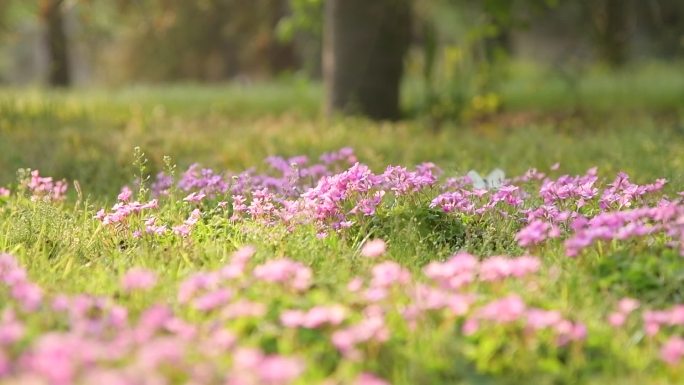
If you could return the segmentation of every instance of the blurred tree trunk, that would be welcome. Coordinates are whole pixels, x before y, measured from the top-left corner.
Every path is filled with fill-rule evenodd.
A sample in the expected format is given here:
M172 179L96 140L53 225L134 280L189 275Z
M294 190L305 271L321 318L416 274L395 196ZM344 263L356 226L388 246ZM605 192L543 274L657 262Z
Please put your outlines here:
M63 0L40 0L40 17L46 29L46 38L49 60L49 74L48 81L51 86L64 87L69 86L71 82L70 71L70 64L68 50L68 44L64 28L62 9Z
M597 42L597 47L601 60L614 67L622 66L627 61L628 47L628 29L627 22L628 8L631 2L628 0L592 0L589 5L592 16Z
M396 119L400 118L399 99L400 83L403 71L403 59L409 45L411 33L411 0L327 0L325 8L324 45L323 54L324 78L326 85L326 112L360 113L374 119Z
M286 42L280 40L273 34L268 54L269 58L270 74L276 75L284 71L294 71L300 64L298 60L295 44L292 41ZM275 31L280 20L287 16L289 9L289 0L270 0L269 7L271 8L270 21L271 29Z

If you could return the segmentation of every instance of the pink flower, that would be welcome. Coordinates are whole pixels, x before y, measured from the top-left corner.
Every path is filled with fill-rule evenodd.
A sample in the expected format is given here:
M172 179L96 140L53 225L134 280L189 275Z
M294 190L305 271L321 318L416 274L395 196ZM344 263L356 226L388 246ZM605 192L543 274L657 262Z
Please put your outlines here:
M619 311L624 314L628 314L632 312L638 308L640 304L638 300L630 298L624 298L619 301L618 306Z
M302 374L304 370L304 366L299 360L291 358L274 355L271 355L264 357L258 368L258 374L261 380L264 385L272 385L289 384Z
M489 320L504 324L513 322L521 318L525 314L526 306L522 299L518 296L513 294L498 300L489 303L479 310L478 317L482 319Z
M203 295L199 297L193 302L193 306L198 310L203 311L209 311L214 309L227 303L233 295L233 293L230 289L226 288L221 288Z
M192 229L199 220L201 215L200 209L196 209L191 212L189 217L185 220L183 224L172 227L173 232L183 238L187 237L190 233Z
M390 385L390 383L372 374L368 373L363 373L359 375L354 383L354 385Z
M479 264L476 257L467 253L462 252L452 256L447 262L432 262L424 268L425 275L437 282L443 287L448 288L457 289L470 283L474 280L476 270Z
M2 378L9 373L12 364L9 358L4 352L3 350L0 350L0 378Z
M206 196L207 195L201 192L194 192L187 195L184 199L183 197L183 201L187 202L196 203L201 202Z
M300 291L308 289L311 283L312 271L300 263L284 258L269 261L256 267L253 271L253 276L258 279L266 282L283 283L288 284L293 288Z
M150 270L141 268L132 268L121 278L121 286L125 291L144 290L148 290L152 288L156 285L157 279L156 273Z
M14 299L19 302L20 302L25 311L34 311L38 309L42 302L43 296L43 290L37 285L27 281L19 282L11 287L11 294Z
M116 199L120 202L128 202L132 196L132 192L130 188L128 186L124 186Z
M266 305L258 302L254 302L246 300L239 300L225 306L221 314L221 319L232 319L249 317L253 317L257 318L262 317L266 314L267 309Z
M290 384L302 374L305 368L303 363L299 359L275 355L265 355L260 351L256 349L241 348L236 350L233 356L233 369L229 378L228 384L233 385L251 384L274 385L283 385Z
M402 266L395 262L387 261L373 267L371 285L376 288L385 288L395 284L399 285L408 283L411 278L410 272L402 267Z
M365 257L373 258L378 257L384 254L386 250L386 243L381 239L375 239L366 242L362 248L361 253Z
M389 330L385 324L384 318L380 315L368 315L359 323L344 329L340 329L333 333L331 337L331 341L340 352L349 357L355 357L359 354L356 350L356 345L369 341L383 342L388 340L390 336Z
M479 323L477 319L469 318L464 323L462 327L462 333L467 336L471 335L475 333L479 330Z
M9 197L10 195L10 190L6 188L2 187L0 187L0 197Z
M609 324L614 327L619 327L623 325L626 321L627 316L623 313L619 312L614 312L609 315L608 320Z
M663 346L660 351L660 355L661 359L670 365L676 365L681 360L684 355L684 339L677 337L671 337Z
M552 327L557 324L564 320L563 319L560 313L556 311L549 311L538 309L529 309L527 312L527 326L535 330L543 329Z
M363 280L359 277L355 277L347 283L347 290L351 292L356 292L360 290L362 288L363 284Z
M346 309L340 305L327 306L329 307L321 306L315 307L306 312L297 310L284 311L280 316L281 322L284 326L291 327L301 327L310 329L314 329L326 325L339 325L346 317Z
M25 333L25 326L17 320L14 311L7 307L4 311L0 320L0 352L2 352L2 348L13 344L22 338Z

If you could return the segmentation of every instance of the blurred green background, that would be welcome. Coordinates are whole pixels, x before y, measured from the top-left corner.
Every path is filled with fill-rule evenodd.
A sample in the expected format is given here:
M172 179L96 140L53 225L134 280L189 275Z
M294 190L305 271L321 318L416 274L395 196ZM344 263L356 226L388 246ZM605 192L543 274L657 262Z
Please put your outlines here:
M38 168L46 175L79 180L89 194L111 194L131 179L132 148L139 145L148 153L153 171L160 169L163 155L171 155L181 168L195 162L223 169L262 167L266 155L316 155L342 146L354 146L363 161L378 168L390 163L433 161L456 172L500 166L513 173L562 161L569 171L580 171L597 164L611 171L619 169L666 177L681 184L684 123L684 2L677 0L419 0L196 0L0 0L0 186L12 184L18 167Z

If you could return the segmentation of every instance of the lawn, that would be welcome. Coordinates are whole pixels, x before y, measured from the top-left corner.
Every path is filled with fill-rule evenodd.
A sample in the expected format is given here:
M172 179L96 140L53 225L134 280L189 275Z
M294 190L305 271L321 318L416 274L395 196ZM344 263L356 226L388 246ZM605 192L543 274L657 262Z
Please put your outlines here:
M436 129L425 119L413 118L397 123L376 123L358 118L323 119L319 113L320 87L293 78L277 84L155 87L62 92L0 90L0 383L205 384L668 384L684 382L684 217L684 110L681 78L673 78L660 94L633 76L631 88L619 77L585 83L579 96L566 97L556 81L537 87L515 82L502 88L505 112L464 123L447 123ZM470 169L485 175L498 166L507 180L488 189L477 189L465 176ZM621 103L598 103L608 97Z

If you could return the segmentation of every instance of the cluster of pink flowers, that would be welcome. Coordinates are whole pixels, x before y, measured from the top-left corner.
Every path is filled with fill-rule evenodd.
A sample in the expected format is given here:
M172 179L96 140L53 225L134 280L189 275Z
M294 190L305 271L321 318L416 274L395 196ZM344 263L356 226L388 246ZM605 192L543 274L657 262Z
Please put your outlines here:
M361 321L353 325L336 330L331 337L332 344L347 358L355 361L362 359L362 353L358 349L358 345L365 343L374 343L381 344L387 341L391 336L390 331L386 324L384 315L381 309L374 307L368 307Z
M156 273L150 270L139 268L133 268L128 271L123 277L121 283L122 288L127 291L142 290L146 290L150 289L156 285L157 281L157 277Z
M555 180L549 179L544 180L539 190L539 194L546 204L560 204L568 202L573 203L578 208L582 207L590 200L597 196L599 190L595 186L598 179L597 172L597 168L594 167L581 176L574 176L564 175Z
M189 383L219 383L239 385L285 385L302 380L310 372L305 355L290 354L292 346L310 343L300 336L319 336L317 349L329 349L341 360L349 360L361 370L365 360L404 331L418 331L435 323L459 332L465 343L476 343L493 330L535 341L534 346L553 345L553 349L581 348L588 329L564 309L550 309L529 300L523 290L535 287L542 262L532 255L479 257L460 251L445 261L430 262L418 275L388 258L386 241L370 238L360 246L361 265L369 268L347 283L345 293L325 292L316 282L312 268L286 256L254 262L255 248L241 248L219 269L192 273L179 284L173 304L156 304L130 313L113 298L82 295L45 294L10 255L0 254L0 297L6 292L9 301L0 312L0 380L41 381L59 385L91 381L114 384L161 383L170 378L189 377ZM234 175L192 165L177 182L161 173L151 189L159 197L144 203L133 200L133 192L125 186L111 210L100 209L94 217L106 228L131 232L134 238L176 236L186 246L195 227L211 227L215 221L231 226L250 221L263 225L312 226L321 237L333 231L351 231L405 201L443 211L466 221L472 218L505 219L517 232L515 239L525 249L558 238L569 256L575 256L599 242L660 236L684 253L684 205L681 198L651 197L665 186L665 179L644 185L633 184L625 173L603 186L595 168L580 176L562 175L555 180L533 169L488 190L474 188L467 177L440 180L441 170L427 162L412 170L393 165L378 174L359 162L349 148L321 156L321 163L310 165L308 157L268 157L270 173L260 174L251 169ZM613 328L633 326L639 312L646 336L661 342L661 359L674 366L684 358L684 340L675 333L684 325L684 304L664 310L646 310L636 299L624 298L607 318ZM132 299L162 291L155 271L134 267L120 278L119 298ZM40 177L36 170L25 185L36 199L62 200L67 184ZM360 385L380 385L388 383L372 374L344 370L344 381ZM44 334L31 335L23 317L43 316L47 323L55 321ZM188 218L178 225L165 220L170 206ZM173 185L184 192L185 197L166 206ZM282 336L287 342L273 345L273 336Z
M643 314L644 329L647 334L653 336L659 332L663 326L684 326L684 305L675 305L669 309L655 311L651 310L644 311Z
M31 195L31 200L37 200L60 201L64 200L67 188L67 184L65 180L54 181L52 177L41 177L38 170L34 170L30 172L30 177L21 182L27 189Z
M272 260L247 271L247 264L255 251L251 246L236 251L226 265L215 271L196 273L185 280L178 289L178 302L200 311L220 310L218 318L193 323L183 319L168 305L154 304L145 309L136 317L130 317L127 309L108 297L98 297L82 294L73 296L56 293L43 305L42 290L34 285L39 295L25 295L26 290L14 291L17 286L29 284L25 270L8 254L0 254L0 281L9 288L14 302L4 304L0 319L0 380L21 383L35 382L62 385L77 383L126 384L149 383L164 383L180 376L187 378L190 383L217 383L241 385L288 385L300 380L309 366L302 357L277 353L266 353L258 348L241 344L241 338L226 327L226 323L242 322L254 316L256 322L266 316L268 308L275 304L249 301L244 292L258 288L253 282L286 283L301 292L309 287L310 271L301 264L284 259ZM330 328L330 344L352 358L356 345L372 341L383 343L391 337L380 308L367 308L363 319L356 324L342 325L349 317L350 309L340 304L314 306L307 310L291 309L280 310L278 317L285 328ZM148 290L156 285L157 275L153 271L134 267L121 278L121 288L127 292ZM56 322L41 334L29 335L21 318L33 314ZM379 267L374 274L374 285L388 285L398 273L396 268ZM389 384L382 379L368 372L362 372L353 380L353 384L366 385ZM13 307L20 305L25 313L16 313ZM406 281L405 273L399 271L400 281Z
M366 257L371 258L375 258L380 256L384 254L386 250L386 243L381 239L375 239L365 242L361 250L361 254Z
M137 201L131 202L132 192L128 187L124 187L118 197L118 202L112 206L110 213L101 208L96 214L94 218L98 220L105 226L112 227L118 230L130 230L137 225L131 222L132 219L140 219L140 214L144 211L148 211L160 208L158 199L153 199L146 203L141 203ZM196 208L190 213L188 217L183 223L170 227L165 224L159 224L159 218L152 216L147 217L142 223L142 227L133 231L131 234L134 238L140 238L144 234L160 236L170 233L180 236L181 238L185 238L189 236L193 228L201 218L201 210ZM193 193L184 199L188 202L200 202L204 197L204 193Z
M251 349L243 348L237 350L234 354L232 373L228 375L227 385L285 385L291 383L301 375L304 370L305 366L301 361L295 358L285 357L278 355L266 355L256 349Z
M678 337L670 337L662 347L660 351L660 355L662 360L671 365L675 365L679 363L684 356L684 338Z
M280 318L282 324L288 327L300 327L304 328L315 329L327 325L337 326L344 321L347 316L347 311L342 305L334 305L332 306L318 306L308 310L309 311L293 310L285 311L281 313Z
M520 246L527 247L540 243L548 239L560 237L561 231L557 224L547 222L543 220L536 219L531 221L516 234L515 238Z
M311 284L312 274L311 269L299 263L285 258L281 258L268 261L261 265L255 267L253 271L254 278L265 282L280 283L295 290L302 291L308 289Z
M582 217L576 218L571 225L572 231L571 235L565 242L567 256L575 256L583 249L598 241L622 240L630 238L636 238L659 233L665 233L678 243L684 256L684 206L676 202L662 201L657 207L643 207L627 210L601 213L589 219Z
M524 202L525 193L518 187L511 185L504 185L494 191L490 191L481 189L470 189L470 187L461 187L453 191L444 192L433 199L430 205L431 208L439 208L446 212L456 212L466 214L472 214L481 215L491 212L499 208L499 203L504 203L506 206L516 208L521 207ZM500 210L496 212L506 215L504 211Z
M640 200L647 194L659 191L663 188L667 181L664 179L658 179L653 184L641 185L634 184L629 181L629 177L625 172L620 172L612 183L604 191L599 202L601 209L605 210L611 207L615 207L619 209L632 206L632 204Z
M525 256L514 258L500 256L496 256L480 261L474 256L464 252L456 254L445 262L432 262L424 269L425 275L444 288L455 289L459 289L473 282L477 279L487 282L493 282L503 280L510 277L520 278L530 274L536 273L540 267L540 262L538 258L530 256Z
M176 234L184 238L188 236L193 228L197 223L201 217L201 213L199 209L194 209L190 214L188 218L181 224L173 227L172 229L174 234Z
M95 218L101 221L103 225L107 226L122 227L126 227L129 218L134 215L140 213L144 210L156 209L160 206L157 198L145 203L137 202L139 201L130 202L130 190L124 189L119 195L119 201L113 205L110 212L105 211L105 209L101 209L96 213Z
M207 195L222 194L228 192L229 185L226 181L226 177L210 169L206 168L200 168L200 164L192 164L183 174L178 184L179 188L184 191L190 191L195 190Z
M330 229L339 230L353 225L355 216L373 216L388 192L397 197L422 191L437 184L437 175L442 172L432 163L420 164L414 172L399 166L390 166L381 174L376 175L365 165L358 163L351 149L346 148L334 153L325 154L320 158L324 163L309 165L308 157L300 156L287 159L273 156L266 159L270 167L281 175L257 174L252 169L236 174L221 174L209 169L202 169L197 165L191 166L183 175L178 183L178 188L191 193L183 200L199 204L207 197L227 195L225 202L232 202L232 221L250 218L268 224L280 221L289 224L313 222L320 227L322 235ZM154 184L169 189L168 176L162 174ZM511 201L510 197L506 197L507 192L503 191L496 197L500 201ZM353 160L351 168L333 173L341 166L347 165ZM163 195L165 190L155 187L156 194Z
M380 176L385 187L392 191L398 196L418 192L426 188L433 186L437 181L437 177L433 173L434 165L422 165L418 166L416 171L408 171L405 167L397 166L388 166L384 173Z
M609 315L608 320L611 325L615 327L619 327L624 325L629 315L640 306L640 302L635 299L631 298L622 298L618 304L617 310Z
M423 163L412 170L399 166L390 166L377 175L367 166L358 162L352 150L346 148L322 156L321 163L311 164L306 155L287 158L272 156L265 161L274 172L260 174L251 169L240 173L219 172L194 164L182 175L176 186L189 194L182 199L196 208L184 223L176 225L166 223L156 216L147 217L140 229L129 228L129 217L138 217L143 210L159 208L159 201L154 199L146 203L131 201L132 192L125 187L110 211L100 210L96 216L103 224L131 231L134 236L174 234L181 237L188 237L193 227L215 198L233 222L252 220L269 225L281 223L292 229L296 226L314 224L322 238L332 231L342 231L380 214L379 209L407 196L440 191L430 202L429 207L460 215L506 217L518 231L515 237L521 247L532 247L554 239L564 240L567 255L574 257L596 242L648 237L657 233L665 235L684 252L684 206L680 200L663 199L658 203L648 198L660 191L667 182L662 178L644 186L632 183L627 174L620 172L613 181L602 186L596 168L589 169L584 175L562 175L554 179L532 168L522 175L505 180L502 186L489 190L474 189L468 177L448 178L440 182L441 169L431 163ZM66 183L40 177L36 170L25 183L34 196L48 196L52 199L62 199ZM163 197L174 183L173 179L161 173L153 184L154 193ZM526 191L537 185L538 191Z
M0 380L15 383L47 383L61 385L77 383L126 384L151 383L164 383L180 374L193 383L216 383L270 385L287 385L300 377L306 368L304 360L279 354L265 354L257 349L240 346L235 335L215 322L203 323L190 323L175 314L169 306L153 305L143 310L136 320L130 318L127 309L117 304L113 298L82 295L70 296L56 293L43 305L42 289L27 280L26 273L11 255L1 254L0 259L0 282L8 287L13 302L4 303L0 318ZM124 290L147 290L156 284L156 273L135 267L122 277L121 285ZM52 328L34 336L29 334L22 318L32 314L54 322ZM236 253L229 266L235 267L246 262L253 250L245 249ZM13 309L19 305L24 312L18 313ZM227 369L224 365L226 357L231 363ZM33 285L36 290L27 290L25 285Z
M347 166L357 162L352 148L343 148L338 151L323 154L320 158L321 163L310 164L309 158L305 156L298 156L287 158L276 156L269 156L265 161L274 173L256 173L254 169L249 169L239 173L220 172L207 168L203 168L198 164L191 165L182 175L176 186L181 190L187 192L198 192L210 197L226 194L248 196L254 191L263 190L288 197L298 196L301 191L311 187L323 177L338 172L341 166ZM169 190L174 184L173 178L163 173L159 173L152 185L152 191L157 196L167 195Z
M41 288L29 280L26 270L22 268L12 256L8 254L0 254L0 283L4 284L9 290L11 297L16 301L21 304L24 309L28 311L36 310L42 304L43 298L43 292Z
M563 318L560 312L556 311L550 311L528 307L525 303L518 295L512 294L500 299L495 300L486 304L482 307L471 317L467 319L463 326L463 332L466 334L472 334L478 331L482 321L492 322L499 324L521 323L525 327L531 332L547 329L555 332L557 339L557 345L562 346L572 341L582 341L585 339L587 332L585 325L581 323L568 320Z
M680 330L684 323L684 304L677 304L667 309L659 310L644 309L641 315L641 319L644 333L649 337L653 339L658 338L660 334L665 334L664 328L668 328L671 330ZM677 335L667 335L664 343L662 343L660 351L660 358L669 365L676 365L682 362L684 358L684 338ZM644 307L638 300L631 298L623 298L618 302L616 310L612 312L608 315L608 321L611 326L616 327L626 327L629 316L640 308ZM634 320L639 321L635 316Z

